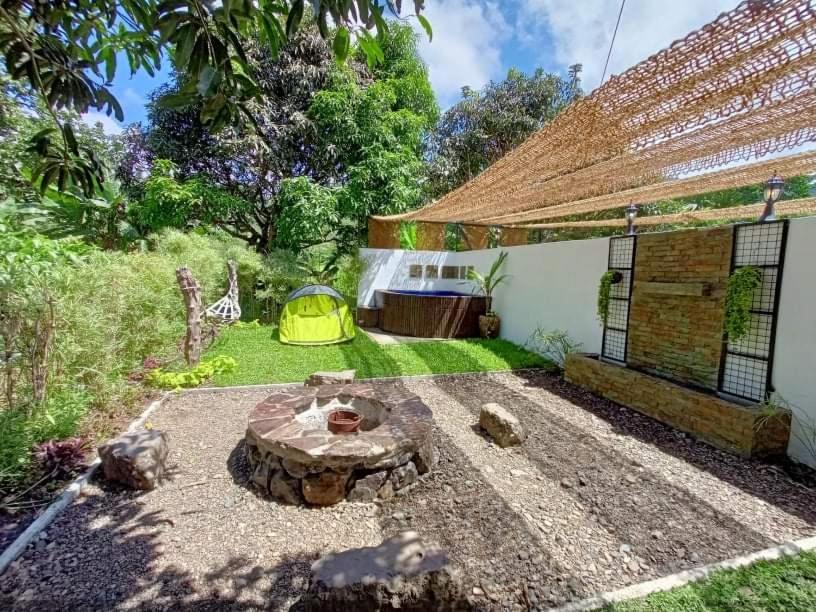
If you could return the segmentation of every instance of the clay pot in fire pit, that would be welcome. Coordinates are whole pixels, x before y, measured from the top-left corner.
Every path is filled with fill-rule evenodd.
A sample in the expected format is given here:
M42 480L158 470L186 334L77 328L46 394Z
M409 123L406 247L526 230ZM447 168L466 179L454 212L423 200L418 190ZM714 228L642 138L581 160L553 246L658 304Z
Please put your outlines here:
M361 425L362 417L359 413L351 410L340 409L332 411L328 415L328 427L331 432L337 434L348 433L352 433L357 431Z

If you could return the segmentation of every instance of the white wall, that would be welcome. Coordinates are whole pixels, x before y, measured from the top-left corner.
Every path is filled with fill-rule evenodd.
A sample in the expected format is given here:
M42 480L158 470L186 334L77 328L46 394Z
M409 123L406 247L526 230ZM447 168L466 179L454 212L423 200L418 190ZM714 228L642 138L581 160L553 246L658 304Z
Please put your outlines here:
M601 352L601 330L595 312L599 279L607 267L608 239L593 239L504 248L510 253L505 270L510 276L508 283L497 289L494 306L502 318L502 337L523 345L538 325L548 329L563 329L583 344L586 352ZM809 434L816 446L816 217L791 220L780 299L773 380L778 395L791 406L795 416L789 454L797 460L816 466L816 459L799 439ZM361 254L370 262L360 286L359 301L360 305L373 304L376 289L448 290L472 292L470 284L455 280L408 279L408 266L412 264L471 265L485 273L500 252L496 249L456 253L364 249Z
M599 281L607 266L608 238L589 240L560 242L504 248L509 254L503 271L509 275L508 282L496 289L493 308L502 316L501 336L518 344L525 344L538 325L548 330L559 329L566 330L576 340L583 343L583 351L601 352L601 328L596 317L597 290ZM487 272L500 251L496 249L454 253L417 251L363 249L360 255L369 261L358 292L359 305L374 305L374 294L377 289L450 290L470 293L473 289L472 284L456 280L409 279L409 266L413 264L429 264L457 266L474 265L480 272Z
M773 383L778 395L789 404L794 413L794 424L789 449L789 455L816 468L816 458L807 450L800 437L816 434L816 343L816 217L791 220L781 289L774 359Z

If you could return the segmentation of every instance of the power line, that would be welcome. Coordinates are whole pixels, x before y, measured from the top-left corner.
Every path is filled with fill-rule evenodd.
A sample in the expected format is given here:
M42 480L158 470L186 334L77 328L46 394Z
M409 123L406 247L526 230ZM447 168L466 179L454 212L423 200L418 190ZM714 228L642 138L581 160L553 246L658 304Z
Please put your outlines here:
M622 0L621 5L613 35L610 45L609 51L606 60L604 68L603 73L599 86L603 84L604 80L608 67L611 55L620 23L626 0Z

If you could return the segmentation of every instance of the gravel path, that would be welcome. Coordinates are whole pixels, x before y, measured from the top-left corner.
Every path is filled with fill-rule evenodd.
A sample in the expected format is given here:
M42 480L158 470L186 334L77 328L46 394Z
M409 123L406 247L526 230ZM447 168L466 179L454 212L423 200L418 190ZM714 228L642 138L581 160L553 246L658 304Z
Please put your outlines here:
M289 609L307 585L309 563L327 551L370 545L407 528L415 529L444 546L485 609L514 610L543 607L816 533L816 494L798 487L773 466L731 457L638 414L599 399L553 377L541 374L489 374L414 380L403 383L432 406L441 459L437 469L405 494L381 505L344 503L324 510L287 507L259 498L248 486L242 443L247 414L268 392L256 390L190 394L171 399L153 416L153 425L168 432L171 449L171 480L155 491L139 495L96 483L0 579L0 608L19 609ZM497 401L516 414L530 433L523 448L500 450L479 434L476 424L479 408L484 401Z

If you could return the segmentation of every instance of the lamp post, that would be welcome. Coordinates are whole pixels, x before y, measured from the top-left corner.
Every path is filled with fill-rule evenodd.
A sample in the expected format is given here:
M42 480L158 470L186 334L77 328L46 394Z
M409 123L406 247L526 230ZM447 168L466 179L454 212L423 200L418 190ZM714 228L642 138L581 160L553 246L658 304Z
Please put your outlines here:
M771 221L775 220L775 213L774 206L782 194L784 186L784 180L775 173L767 182L764 189L764 194L765 206L763 212L759 218L759 222Z
M635 225L634 225L637 214L638 208L634 203L630 203L630 204L625 210L625 216L627 227L626 235L635 235Z

